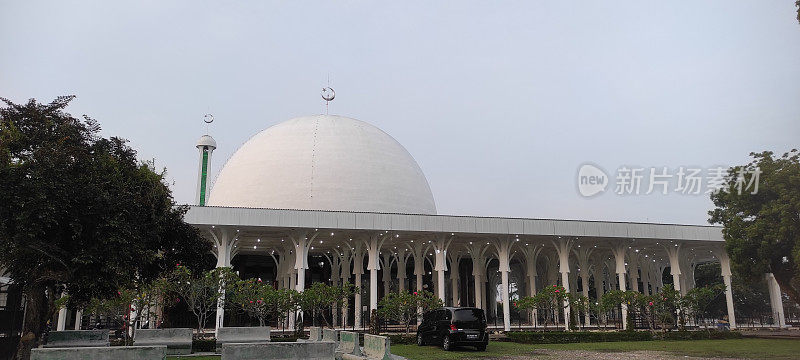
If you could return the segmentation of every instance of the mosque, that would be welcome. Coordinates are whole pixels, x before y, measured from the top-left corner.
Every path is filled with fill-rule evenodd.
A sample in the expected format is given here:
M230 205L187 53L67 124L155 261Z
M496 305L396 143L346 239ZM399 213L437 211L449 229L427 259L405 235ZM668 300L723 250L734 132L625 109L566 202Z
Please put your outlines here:
M211 185L211 157L218 144L210 135L203 135L196 144L199 158L196 205L190 207L184 218L212 243L217 267L231 267L243 277L259 277L277 287L302 291L313 282L354 283L362 289L332 316L336 327L364 328L383 295L395 291L430 291L450 306L471 306L483 308L499 329L511 330L513 300L534 294L543 287L557 284L591 298L599 298L610 289L633 290L650 294L660 291L666 276L682 294L695 286L694 271L696 264L719 262L726 289L727 315L732 328L736 328L729 259L723 248L724 241L721 227L671 224L440 215L426 177L410 153L391 136L369 123L337 115L317 115L295 118L270 127L254 135L229 158ZM785 326L780 290L772 274L765 274L776 325ZM528 326L540 325L541 317L535 314L524 318L518 314L514 323L525 321ZM221 307L216 314L217 329L232 321ZM597 326L597 320L586 314L581 320L585 326ZM59 317L58 330L65 329L66 315ZM625 326L627 313L622 309L620 323ZM295 317L288 317L288 326L293 329ZM567 320L559 325L568 328Z
M730 261L724 250L721 227L667 224L439 215L427 179L410 153L397 140L371 124L344 116L318 115L291 119L268 128L253 136L229 158L212 186L206 177L210 174L210 158L218 144L207 134L198 140L199 162L196 206L191 206L185 218L214 244L218 266L232 266L241 273L274 281L275 286L302 291L310 282L353 283L362 288L334 318L338 326L361 327L382 296L391 291L431 291L448 305L482 307L508 331L511 326L511 301L517 297L533 295L544 286L560 284L570 291L598 298L609 289L634 290L650 294L661 290L664 271L668 271L675 288L684 293L694 286L694 267L704 262L719 262L726 286L727 313L732 328L736 326L731 285ZM783 326L783 312L777 282L767 274L773 310ZM225 326L224 309L218 309L216 327ZM585 326L596 322L586 314ZM535 326L539 316L532 316L528 322Z

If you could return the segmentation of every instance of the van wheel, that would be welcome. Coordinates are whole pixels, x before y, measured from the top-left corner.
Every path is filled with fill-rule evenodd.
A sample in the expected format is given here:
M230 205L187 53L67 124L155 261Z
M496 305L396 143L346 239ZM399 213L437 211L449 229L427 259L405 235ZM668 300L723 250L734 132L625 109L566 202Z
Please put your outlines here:
M484 344L480 345L477 345L476 348L478 351L486 351L486 347L488 347Z
M417 345L420 346L424 346L425 344L424 338L423 337L421 333L418 333L417 336Z
M452 345L449 336L445 336L443 339L442 346L443 350L448 351L449 351L452 349Z

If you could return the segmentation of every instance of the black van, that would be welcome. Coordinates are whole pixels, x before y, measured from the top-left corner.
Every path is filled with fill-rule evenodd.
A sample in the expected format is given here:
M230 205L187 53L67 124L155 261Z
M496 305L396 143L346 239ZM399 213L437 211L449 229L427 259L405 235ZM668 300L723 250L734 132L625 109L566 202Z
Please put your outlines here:
M447 351L458 345L465 345L474 346L480 351L485 351L489 338L484 310L478 308L460 307L444 307L424 313L422 323L418 326L417 335L417 345L422 346L428 344L442 344L443 349Z

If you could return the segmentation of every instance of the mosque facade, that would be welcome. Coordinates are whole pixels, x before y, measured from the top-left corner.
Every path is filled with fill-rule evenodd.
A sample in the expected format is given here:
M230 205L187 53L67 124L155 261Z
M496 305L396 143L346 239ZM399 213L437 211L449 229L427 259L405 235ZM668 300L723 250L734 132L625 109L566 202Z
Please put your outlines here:
M213 243L218 267L234 267L248 276L259 276L275 286L303 291L309 283L320 281L335 285L350 282L362 288L334 317L337 326L360 328L383 295L392 291L431 291L449 306L472 306L482 308L505 330L511 329L512 301L519 297L533 295L544 286L560 285L569 291L600 299L604 292L614 289L638 291L651 294L661 290L665 273L682 294L695 286L694 269L699 264L718 261L727 290L725 294L729 323L735 327L730 265L720 227L668 224L439 215L425 175L409 152L391 136L368 123L342 116L320 115L292 119L257 133L235 152L220 171L206 202L210 157L217 144L208 134L197 143L201 158L198 173L198 205L190 207L185 219ZM773 310L781 326L785 325L778 284L770 274L766 274ZM216 327L225 326L224 309L218 308ZM582 320L586 326L598 325L588 314ZM528 325L537 325L539 317L534 314L526 320ZM623 308L621 324L627 315Z

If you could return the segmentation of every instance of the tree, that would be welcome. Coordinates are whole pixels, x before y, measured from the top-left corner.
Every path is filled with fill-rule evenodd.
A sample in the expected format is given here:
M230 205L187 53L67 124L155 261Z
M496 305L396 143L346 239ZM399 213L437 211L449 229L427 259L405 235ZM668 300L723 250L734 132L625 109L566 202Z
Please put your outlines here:
M589 298L579 293L567 293L566 299L569 304L570 308L570 329L575 329L580 326L580 322L579 317L581 312L585 312L589 311L590 307L590 302Z
M131 345L135 334L136 322L143 318L147 319L155 316L149 311L153 307L161 307L164 298L167 283L163 279L159 279L148 284L144 285L137 288L120 290L115 297L101 299L95 298L90 300L89 304L85 308L86 313L105 316L108 320L120 325L124 328L124 339L125 345Z
M378 304L379 309L378 313L382 318L396 321L404 325L406 334L410 333L410 325L411 321L423 313L443 306L443 302L431 292L424 291L422 292L392 292L385 295Z
M323 283L317 282L299 294L299 305L301 310L305 313L311 313L312 319L316 319L316 315L320 314L326 326L330 326L330 323L325 315L325 311L335 305L341 305L345 299L352 295L357 291L356 287L348 283L341 286L333 286Z
M544 314L545 318L545 326L550 318L552 321L553 325L556 325L558 311L564 308L564 302L569 295L568 295L563 286L553 285L544 287L536 295L532 296L523 297L515 302L515 306L522 309L530 311L530 310L537 309L540 314ZM565 321L569 321L569 319L565 319Z
M751 282L762 279L765 273L773 273L782 290L796 303L800 303L800 229L800 153L795 149L778 157L773 157L773 152L751 153L752 161L746 165L730 167L720 192L710 194L716 209L709 212L711 224L722 224L726 250L730 257L733 270L738 275Z
M681 296L679 291L674 289L673 285L669 284L666 284L661 291L653 296L652 304L647 305L652 307L651 311L655 319L660 325L663 333L676 324L676 319L675 314L679 307Z
M238 278L236 274L228 267L217 268L197 274L192 273L188 267L177 264L174 270L167 276L168 284L167 290L177 295L185 302L196 318L199 332L205 335L204 328L209 315L217 309L219 303L224 300L225 293Z
M226 300L249 315L258 319L260 326L266 326L272 317L279 314L278 303L278 292L271 286L265 283L260 279L253 279L239 280L232 284L231 289Z
M708 308L714 300L720 297L725 291L726 287L722 284L717 284L712 286L696 287L689 290L683 298L687 309L692 314L695 319L704 319L708 313Z
M601 309L602 313L607 314L614 310L619 309L626 301L625 291L619 290L609 290L603 294L600 300L600 304L599 308ZM606 317L606 322L608 321L608 317Z
M54 300L65 290L73 306L86 306L91 298L113 298L120 288L131 288L136 282L146 283L158 277L169 265L180 261L192 266L200 266L211 245L200 237L195 229L183 221L184 208L176 207L162 171L156 173L151 164L138 161L135 153L122 138L100 136L98 123L89 117L76 118L63 111L74 97L68 96L43 105L32 99L23 105L2 98L5 107L0 108L0 234L0 265L14 281L22 286L26 303L26 316L16 358L28 359L31 347L38 346L47 321L55 311Z

